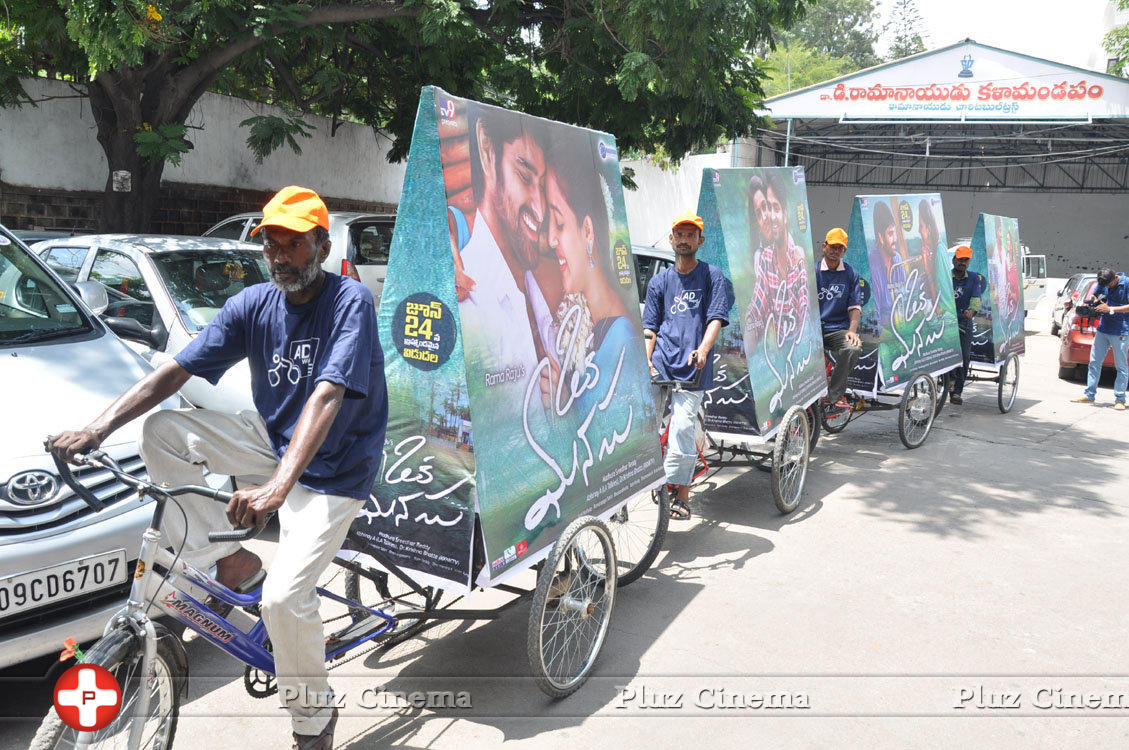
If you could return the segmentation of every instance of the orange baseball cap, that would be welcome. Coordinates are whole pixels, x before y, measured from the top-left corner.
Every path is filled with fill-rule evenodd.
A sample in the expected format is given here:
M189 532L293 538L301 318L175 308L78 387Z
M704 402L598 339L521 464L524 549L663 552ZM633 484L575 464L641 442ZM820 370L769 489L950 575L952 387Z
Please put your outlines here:
M961 245L956 248L954 255L955 258L964 259L971 259L973 255L973 252L969 246Z
M841 228L835 227L828 231L825 237L825 242L830 245L841 245L846 246L848 243L848 234Z
M252 236L266 226L277 226L304 233L319 225L328 230L329 225L327 207L317 193L307 188L296 186L287 186L280 190L263 208L263 220L250 232Z
M672 229L682 224L691 224L697 227L699 230L704 232L704 220L690 211L686 211L676 217L672 225Z

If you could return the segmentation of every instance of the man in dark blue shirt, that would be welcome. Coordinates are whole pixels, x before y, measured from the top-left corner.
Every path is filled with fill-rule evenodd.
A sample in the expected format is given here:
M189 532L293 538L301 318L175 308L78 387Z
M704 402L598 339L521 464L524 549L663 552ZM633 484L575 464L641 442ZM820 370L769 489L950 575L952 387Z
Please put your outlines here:
M829 381L828 394L824 401L826 407L835 412L850 408L844 396L850 372L854 369L861 352L861 339L857 332L862 310L862 289L858 272L843 260L849 236L842 228L833 228L827 233L822 248L824 257L818 269L818 295L825 350L833 357L835 364Z
M1090 302L1104 299L1093 308L1101 317L1092 341L1086 388L1083 395L1073 401L1093 404L1096 397L1096 390L1103 362L1108 351L1112 348L1114 364L1117 372L1114 384L1115 410L1126 410L1126 390L1129 383L1129 306L1129 277L1107 268L1098 272L1095 293Z
M970 361L972 320L980 308L982 295L984 291L984 279L980 274L967 272L972 256L971 248L961 245L954 251L952 278L962 356L962 367L954 372L950 402L956 405L962 404L962 394Z
M711 351L722 326L728 325L728 312L734 301L731 285L719 268L696 259L696 253L703 243L704 220L689 211L675 218L670 239L676 257L675 264L655 275L648 284L642 322L652 377L662 380L691 381L699 369L702 375L697 386L672 392L671 413L667 451L664 462L667 483L676 487L671 512L673 519L690 519L689 488L697 455L696 440L697 413L703 398L703 388L712 388L713 366Z
M205 473L257 478L262 482L238 489L225 510L211 500L184 503L186 529L177 513L166 513L165 536L186 561L204 570L216 564L215 580L240 592L262 585L262 615L271 639L280 696L291 715L296 748L329 748L337 716L324 662L324 637L315 584L339 549L378 472L387 418L387 399L373 294L362 284L320 268L330 251L327 208L314 191L294 186L282 189L264 208L264 219L253 232L264 232L264 253L273 283L250 286L228 301L212 322L172 360L145 376L85 429L63 433L52 441L51 450L64 459L100 445L114 430L146 412L178 390L194 374L215 383L227 369L245 357L249 360L256 411L231 414L195 409L158 411L144 423L140 448L151 478L171 484L204 484ZM281 532L275 556L263 583L260 558L235 543L209 543L208 532L225 526L260 526L277 509ZM222 616L230 606L215 602L212 607Z

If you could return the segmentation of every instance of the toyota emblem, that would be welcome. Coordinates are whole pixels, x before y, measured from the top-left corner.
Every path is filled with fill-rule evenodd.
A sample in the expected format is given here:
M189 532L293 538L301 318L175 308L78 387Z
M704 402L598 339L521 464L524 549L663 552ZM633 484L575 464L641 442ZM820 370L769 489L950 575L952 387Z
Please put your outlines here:
M57 494L59 487L59 481L56 476L47 472L34 470L22 472L13 476L6 485L6 491L9 499L16 504L28 506L36 505L49 501Z

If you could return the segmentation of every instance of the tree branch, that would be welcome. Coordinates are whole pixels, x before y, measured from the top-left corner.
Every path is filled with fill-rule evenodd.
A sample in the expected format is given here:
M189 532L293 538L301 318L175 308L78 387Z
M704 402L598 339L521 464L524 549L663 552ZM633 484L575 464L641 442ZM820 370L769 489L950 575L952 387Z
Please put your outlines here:
M413 16L419 12L414 8L405 8L395 0L376 0L363 5L335 5L314 8L302 21L291 24L279 24L267 27L261 35L242 38L225 46L214 49L203 55L173 78L169 85L172 90L162 106L160 121L168 121L183 110L186 102L189 108L207 89L219 73L241 55L263 44L271 38L304 28L337 23L355 23L361 21Z

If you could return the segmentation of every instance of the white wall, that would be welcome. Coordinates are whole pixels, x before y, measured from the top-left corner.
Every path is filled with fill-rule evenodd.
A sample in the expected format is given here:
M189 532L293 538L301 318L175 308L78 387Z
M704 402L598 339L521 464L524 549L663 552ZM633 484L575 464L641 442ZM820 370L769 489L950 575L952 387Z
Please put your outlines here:
M308 184L326 196L398 204L405 163L389 164L386 158L391 139L368 127L350 123L340 124L335 137L330 137L330 119L307 116L306 121L316 126L309 139L298 138L303 153L298 157L285 145L258 165L245 143L249 129L239 127L239 122L256 114L282 114L279 109L230 97L208 93L197 104L186 123L191 127L186 137L195 145L178 167L167 166L163 174L166 181L253 189L272 190L287 184ZM53 189L102 191L107 177L106 160L96 138L95 126L88 103L82 98L44 100L34 107L0 109L0 179L12 184ZM74 95L65 83L30 79L24 84L33 98Z
M686 210L696 211L703 168L725 168L730 166L730 156L727 152L686 157L677 169L663 169L647 160L624 160L620 166L635 169L635 179L638 189L624 191L630 236L633 244L671 249L668 239L673 218Z

